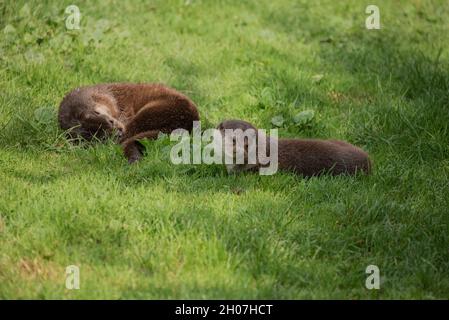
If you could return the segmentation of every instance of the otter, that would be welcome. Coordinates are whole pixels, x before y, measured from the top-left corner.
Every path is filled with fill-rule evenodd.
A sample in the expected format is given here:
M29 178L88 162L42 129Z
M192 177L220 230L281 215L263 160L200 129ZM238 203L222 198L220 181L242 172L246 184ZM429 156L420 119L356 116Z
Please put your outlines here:
M81 138L90 141L95 138L102 140L115 135L121 145L129 163L135 162L141 158L143 146L137 141L144 138L155 139L160 132L169 133L176 129L181 128L191 131L193 127L193 121L199 120L199 114L196 106L187 96L162 84L111 83L80 87L73 90L64 97L59 108L58 120L61 129L66 130L69 137L77 140Z
M333 175L338 175L342 174L353 175L359 172L368 174L371 172L372 164L367 153L361 149L347 142L333 139L328 140L310 139L286 139L281 138L277 139L278 157L278 169L285 171L289 171L307 177L317 176L326 173ZM245 140L243 152L245 163L228 165L228 172L253 171L258 169L262 166L256 158L256 164L248 164L248 144ZM226 129L240 129L244 131L250 129L257 131L257 128L248 122L240 120L227 120L219 124L217 127L223 137ZM266 146L270 147L270 140L275 138L255 134L256 139L261 138L266 140ZM236 146L234 143L231 153L236 154ZM268 148L268 155L270 151Z

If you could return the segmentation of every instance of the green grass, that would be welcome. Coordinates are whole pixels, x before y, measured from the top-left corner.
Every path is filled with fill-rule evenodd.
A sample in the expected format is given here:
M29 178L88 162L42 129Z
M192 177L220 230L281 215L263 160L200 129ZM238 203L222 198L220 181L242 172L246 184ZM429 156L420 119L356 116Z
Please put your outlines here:
M33 1L24 9L24 1L0 1L0 298L163 298L262 298L285 299L308 298L449 298L449 50L449 8L445 0L376 1L381 13L381 30L365 30L365 7L373 1L180 1L76 1L82 14L80 31L66 31L64 9L71 1ZM148 156L138 165L128 166L118 147L112 143L71 147L65 140L56 123L56 108L66 92L82 84L119 81L163 82L189 95L198 104L204 127L210 127L227 118L241 118L267 129L274 127L270 119L282 115L285 121L278 134L283 137L343 138L368 150L375 164L372 176L311 178L307 181L291 174L228 176L224 167L200 165L174 166L167 158L164 140L149 143ZM365 289L365 268L372 263L379 266L382 278L381 290ZM81 273L80 290L65 289L65 267L78 264ZM295 126L291 118L302 110L314 110L315 118L305 126Z

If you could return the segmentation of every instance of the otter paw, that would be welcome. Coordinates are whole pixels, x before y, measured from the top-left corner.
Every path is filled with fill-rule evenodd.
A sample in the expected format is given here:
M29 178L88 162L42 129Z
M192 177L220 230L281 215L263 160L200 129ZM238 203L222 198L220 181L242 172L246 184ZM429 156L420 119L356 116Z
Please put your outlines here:
M136 153L128 157L128 164L131 164L135 163L141 159L141 155L140 153Z

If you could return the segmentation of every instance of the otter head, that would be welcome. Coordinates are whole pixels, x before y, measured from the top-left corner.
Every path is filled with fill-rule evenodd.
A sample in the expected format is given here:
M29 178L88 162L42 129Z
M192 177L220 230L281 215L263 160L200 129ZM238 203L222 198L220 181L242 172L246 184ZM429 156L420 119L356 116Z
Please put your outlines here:
M256 157L257 146L257 128L245 121L239 120L225 120L216 127L220 131L222 138L222 142L223 152L225 156L227 155L236 161L239 153L243 156L243 163L226 164L226 167L229 173L232 172L245 171L255 169L258 167L257 160L256 158L250 163L250 157L252 156ZM231 130L233 131L226 131Z
M70 138L82 138L89 141L96 138L101 140L116 135L119 139L123 136L125 129L124 125L117 119L117 111L106 101L98 101L94 96L93 102L89 96L89 99L81 95L73 98L70 95L66 100L61 103L59 114L59 122L62 129L66 130Z

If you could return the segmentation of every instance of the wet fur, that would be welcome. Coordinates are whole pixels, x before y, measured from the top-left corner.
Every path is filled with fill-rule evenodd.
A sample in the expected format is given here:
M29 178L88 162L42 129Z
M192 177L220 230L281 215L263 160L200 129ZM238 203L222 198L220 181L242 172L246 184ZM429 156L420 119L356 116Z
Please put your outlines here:
M315 176L325 173L333 175L346 174L352 175L358 172L370 173L372 164L367 153L361 149L347 142L338 140L300 139L278 139L278 167L280 170L289 171L308 177ZM217 127L223 134L225 129L252 129L257 130L254 126L247 122L240 120L229 120L221 123ZM241 171L252 171L258 169L260 165L244 165L231 165L228 169L236 172ZM264 137L268 140L273 138ZM269 146L269 141L266 145Z
M102 84L77 88L67 94L60 105L58 118L60 126L63 130L67 130L70 137L75 139L81 137L87 140L91 140L95 137L101 139L109 137L117 133L125 155L130 163L134 162L140 159L142 155L142 147L137 141L144 138L155 139L160 132L169 133L175 129L182 128L191 131L193 126L193 121L199 120L199 115L196 106L188 97L173 89L160 84L146 84L116 83L114 84Z

